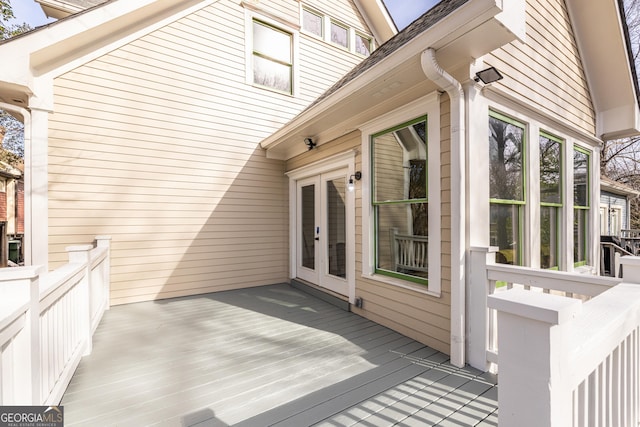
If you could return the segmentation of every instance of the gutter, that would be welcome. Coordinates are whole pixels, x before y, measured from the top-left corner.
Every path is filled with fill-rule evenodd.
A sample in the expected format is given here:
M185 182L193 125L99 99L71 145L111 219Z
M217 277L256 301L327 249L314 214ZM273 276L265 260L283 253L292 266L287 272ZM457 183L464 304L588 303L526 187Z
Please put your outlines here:
M27 109L10 104L0 102L0 108L21 115L23 119L24 131L24 150L25 154L24 163L24 189L25 193L24 202L24 238L23 242L24 248L25 265L31 265L33 257L32 252L33 244L32 246L33 232L32 203L31 198L33 181L32 176L32 163L31 154L33 150L31 148L31 114Z
M435 83L450 96L451 133L450 137L451 153L451 277L451 351L450 360L454 366L461 367L465 366L465 342L466 314L465 266L466 262L465 247L465 226L466 222L465 211L466 207L465 194L466 165L465 148L465 94L461 83L445 71L437 62L434 48L429 48L421 53L421 63L422 69L427 78Z

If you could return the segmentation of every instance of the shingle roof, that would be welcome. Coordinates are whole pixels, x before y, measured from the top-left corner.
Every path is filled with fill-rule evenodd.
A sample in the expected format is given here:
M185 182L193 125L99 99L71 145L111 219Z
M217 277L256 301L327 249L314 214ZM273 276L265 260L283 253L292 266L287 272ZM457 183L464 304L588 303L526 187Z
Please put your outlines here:
M443 0L400 32L377 49L368 57L355 67L340 80L312 103L308 108L310 108L317 104L380 62L416 36L422 33L463 5L470 0Z

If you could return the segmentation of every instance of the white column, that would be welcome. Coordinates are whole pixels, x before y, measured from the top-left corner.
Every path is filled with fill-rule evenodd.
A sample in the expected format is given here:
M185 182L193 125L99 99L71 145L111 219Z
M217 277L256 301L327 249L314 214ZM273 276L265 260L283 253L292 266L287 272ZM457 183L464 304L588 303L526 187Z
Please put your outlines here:
M620 263L622 267L623 282L628 283L640 284L640 257L632 256L624 256L620 258Z
M514 289L489 296L489 307L498 310L498 361L500 376L499 409L499 427L558 427L572 425L572 395L568 383L566 364L572 362L566 360L566 343L572 331L572 320L582 311L582 301L555 295Z
M495 263L496 247L471 247L469 261L470 274L468 274L467 305L467 361L471 366L486 372L490 368L487 359L487 352L489 344L489 314L487 304L487 299L491 292L489 282L487 278L487 265Z
M48 270L48 119L49 111L31 108L30 139L25 138L25 261L27 265L42 265Z

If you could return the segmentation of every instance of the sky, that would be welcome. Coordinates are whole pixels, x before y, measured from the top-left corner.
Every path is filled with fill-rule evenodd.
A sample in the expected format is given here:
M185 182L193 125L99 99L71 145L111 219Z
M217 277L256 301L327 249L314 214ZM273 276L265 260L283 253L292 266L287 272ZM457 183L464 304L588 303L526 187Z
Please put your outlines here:
M32 0L9 0L16 18L13 22L18 24L27 23L32 27L36 27L54 21L54 19L50 19L46 17L39 4Z
M402 29L427 10L434 6L440 0L383 0L399 29ZM11 0L11 4L16 18L16 23L21 23L25 22L31 26L36 27L54 21L51 19L47 19L39 5L33 0Z
M399 30L401 30L439 2L441 0L383 0Z

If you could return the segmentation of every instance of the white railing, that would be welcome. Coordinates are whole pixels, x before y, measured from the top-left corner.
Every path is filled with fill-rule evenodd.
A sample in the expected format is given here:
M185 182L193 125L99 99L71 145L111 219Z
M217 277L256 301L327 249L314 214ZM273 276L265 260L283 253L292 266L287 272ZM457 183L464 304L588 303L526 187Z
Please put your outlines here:
M640 258L623 258L623 283L616 285L586 301L559 295L531 292L524 289L515 289L496 293L488 298L489 307L497 310L500 329L498 338L500 379L499 408L499 423L500 427L519 426L574 426L638 426L640 419L640 273Z
M487 306L488 296L515 288L533 292L560 295L586 301L604 292L620 283L623 279L551 270L536 269L495 263L496 248L472 248L470 254L470 273L468 297L467 335L470 339L468 347L468 363L478 369L495 371L498 360L498 337L497 312Z
M43 267L21 267L0 269L0 405L58 405L82 356L90 354L92 346L92 335L109 303L110 237L100 236L96 238L96 244L68 247L69 263L51 272L45 272Z

